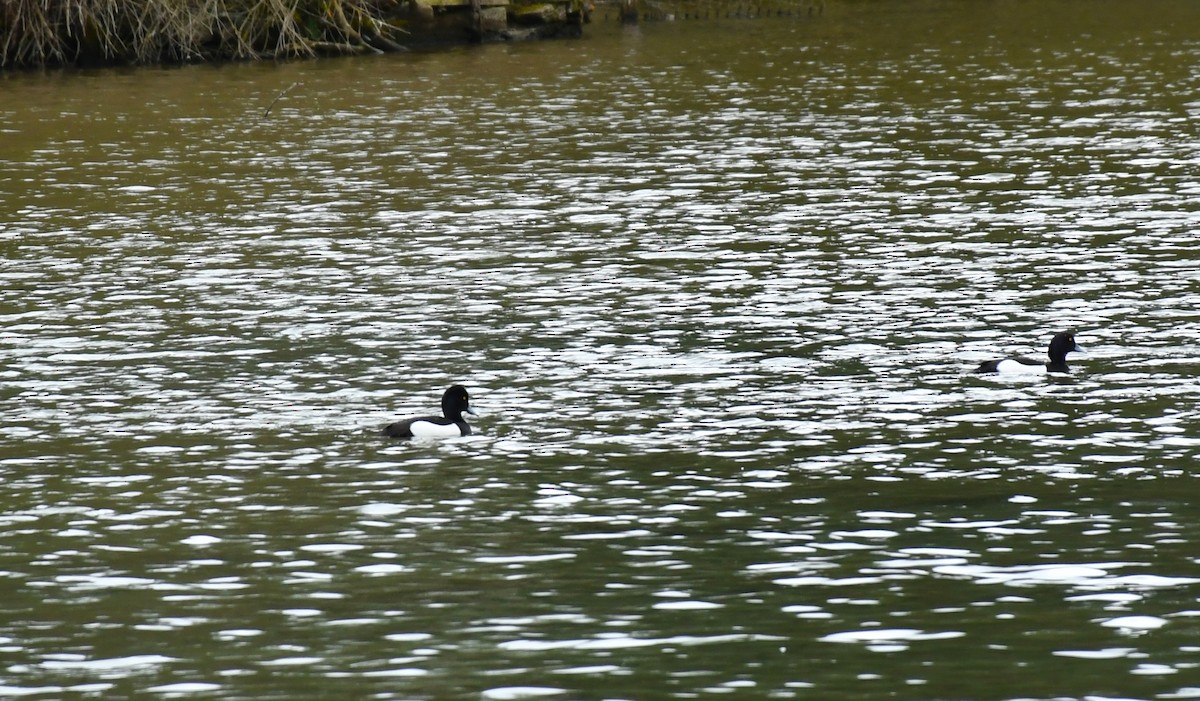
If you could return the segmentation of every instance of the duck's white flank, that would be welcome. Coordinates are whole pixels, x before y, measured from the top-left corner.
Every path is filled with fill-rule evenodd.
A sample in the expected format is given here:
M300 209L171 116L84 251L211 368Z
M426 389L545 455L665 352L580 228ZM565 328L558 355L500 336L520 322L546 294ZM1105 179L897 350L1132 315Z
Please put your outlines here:
M459 426L454 423L443 425L431 422L418 420L413 422L410 426L410 430L414 438L444 438L461 436L462 432Z
M1001 361L997 364L996 371L1000 373L1009 374L1021 373L1028 374L1044 374L1049 370L1044 362L1039 362L1032 364L1024 363L1014 359L1009 358Z

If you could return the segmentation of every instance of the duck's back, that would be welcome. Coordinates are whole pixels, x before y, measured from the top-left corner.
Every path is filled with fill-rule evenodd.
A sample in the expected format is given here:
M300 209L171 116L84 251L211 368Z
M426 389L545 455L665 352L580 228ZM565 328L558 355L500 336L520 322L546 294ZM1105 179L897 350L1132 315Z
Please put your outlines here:
M1034 359L1022 357L992 360L984 362L974 371L978 373L1000 373L1004 374L1015 373L1044 373L1048 370L1046 363Z
M469 435L471 431L469 424L461 420L457 422L445 417L426 416L409 419L391 424L385 427L383 431L384 435L396 438L442 438Z

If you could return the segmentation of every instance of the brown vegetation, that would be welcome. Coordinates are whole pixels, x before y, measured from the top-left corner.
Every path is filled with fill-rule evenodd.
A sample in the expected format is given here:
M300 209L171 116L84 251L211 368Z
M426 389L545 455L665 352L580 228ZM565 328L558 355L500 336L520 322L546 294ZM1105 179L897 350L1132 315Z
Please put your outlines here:
M133 63L180 62L312 56L323 53L358 53L403 50L399 41L404 30L388 21L388 11L398 0L3 0L0 4L0 68L86 63Z

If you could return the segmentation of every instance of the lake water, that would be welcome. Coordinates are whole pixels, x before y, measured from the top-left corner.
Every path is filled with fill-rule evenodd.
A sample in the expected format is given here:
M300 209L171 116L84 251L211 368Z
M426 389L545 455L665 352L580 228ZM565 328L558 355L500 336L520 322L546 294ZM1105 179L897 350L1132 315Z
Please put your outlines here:
M589 26L582 41L468 47L435 53L287 63L0 76L0 697L238 699L1200 699L1200 513L1195 502L1200 350L1200 5L1190 1L829 2L821 17ZM379 426L436 407L443 388L466 384L480 412L472 437L415 445L379 438ZM1011 380L972 375L978 362L1006 353L1042 354L1052 333L1071 327L1084 347L1070 375Z

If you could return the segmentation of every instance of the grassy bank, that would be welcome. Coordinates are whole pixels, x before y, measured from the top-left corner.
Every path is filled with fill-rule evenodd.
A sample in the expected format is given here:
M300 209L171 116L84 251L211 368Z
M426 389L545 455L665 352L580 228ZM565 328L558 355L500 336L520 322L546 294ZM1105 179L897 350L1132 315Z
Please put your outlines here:
M402 51L409 44L456 42L493 38L502 40L577 35L595 9L602 19L611 14L622 21L777 17L820 14L826 0L0 0L0 70L54 66L210 62Z
M404 48L405 31L392 11L401 4L396 0L4 0L0 5L0 69L73 64L183 62L299 57L327 54L397 51Z

